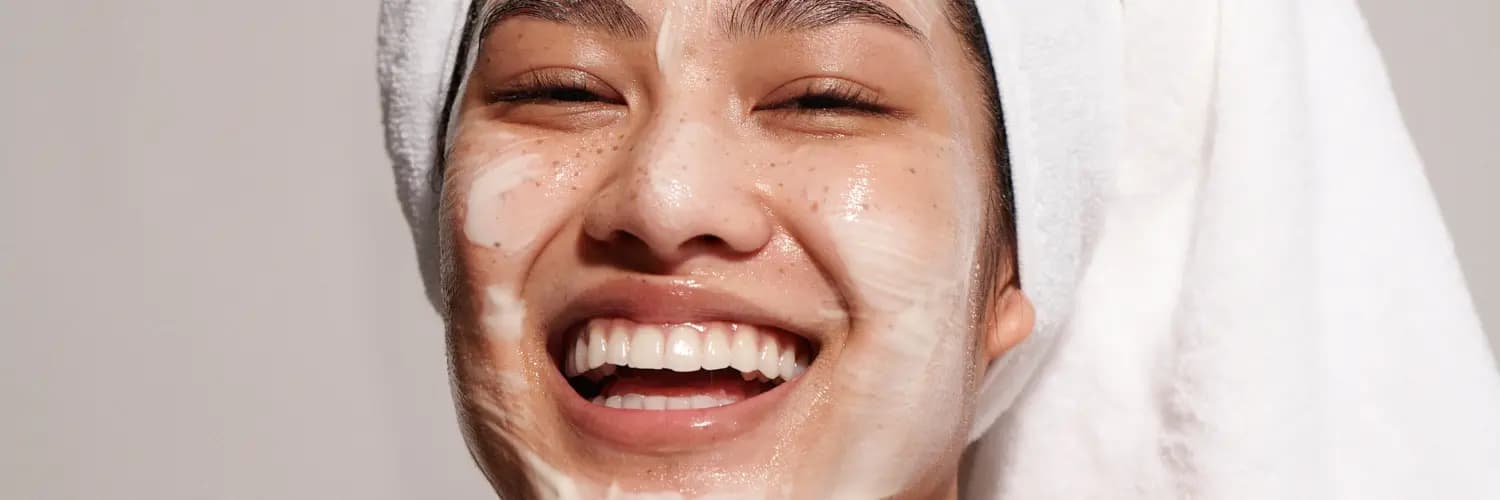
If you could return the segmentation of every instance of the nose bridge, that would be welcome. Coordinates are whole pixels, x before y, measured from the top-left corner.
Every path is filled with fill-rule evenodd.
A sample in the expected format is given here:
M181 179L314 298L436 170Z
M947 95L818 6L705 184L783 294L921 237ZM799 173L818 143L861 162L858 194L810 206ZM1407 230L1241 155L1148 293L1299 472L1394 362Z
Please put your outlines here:
M636 129L635 146L621 165L626 171L614 177L587 215L586 228L594 240L618 243L623 234L643 243L660 259L677 260L696 242L721 246L733 253L753 252L769 241L772 226L753 189L740 185L750 180L739 174L737 149L723 130L728 127L713 121L716 115L692 111L715 108L708 106L689 106L680 101L660 107L650 120Z
M664 201L684 201L732 183L722 168L716 169L711 153L722 139L711 125L686 111L674 112L664 110L643 129L641 147L637 148L638 155L631 160L633 173L643 180L641 196L658 196ZM718 169L717 176L711 175Z

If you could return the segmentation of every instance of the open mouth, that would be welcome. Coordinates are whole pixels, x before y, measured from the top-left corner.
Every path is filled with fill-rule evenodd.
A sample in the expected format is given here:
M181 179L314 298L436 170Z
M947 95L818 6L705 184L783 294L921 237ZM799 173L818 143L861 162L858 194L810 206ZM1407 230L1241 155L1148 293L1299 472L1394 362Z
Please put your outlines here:
M616 409L657 411L702 410L732 405L758 396L796 379L803 374L816 354L812 346L805 338L774 328L719 321L669 324L640 323L623 318L594 318L571 330L558 359L559 368L577 395L593 405Z

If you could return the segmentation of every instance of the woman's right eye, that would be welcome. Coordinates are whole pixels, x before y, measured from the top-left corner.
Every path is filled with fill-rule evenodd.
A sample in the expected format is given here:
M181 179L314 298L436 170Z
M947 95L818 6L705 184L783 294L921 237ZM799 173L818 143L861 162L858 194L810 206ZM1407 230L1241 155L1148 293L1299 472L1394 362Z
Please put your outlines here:
M628 110L625 96L601 78L580 69L552 67L534 70L485 87L481 95L488 110L483 116L501 121L563 131L575 131L595 128L615 123Z
M490 102L550 104L579 104L590 103L623 104L623 100L602 82L592 81L590 76L580 73L572 72L565 74L549 72L534 72L523 77L511 84L490 93Z
M577 103L604 102L604 98L585 88L562 86L551 86L553 87L515 89L510 91L496 93L491 100L495 102L573 102Z

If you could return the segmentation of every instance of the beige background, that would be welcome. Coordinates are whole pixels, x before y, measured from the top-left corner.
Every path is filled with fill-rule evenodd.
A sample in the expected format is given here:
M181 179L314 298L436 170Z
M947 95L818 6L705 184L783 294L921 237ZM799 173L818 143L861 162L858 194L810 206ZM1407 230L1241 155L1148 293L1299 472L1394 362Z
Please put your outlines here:
M438 323L424 303L381 146L373 62L376 2L144 0L19 0L0 3L0 390L0 498L307 499L485 498L486 490L462 448L448 399ZM1495 0L1365 0L1370 19L1394 73L1394 82L1452 229L1478 305L1488 325L1500 325L1500 238L1495 227L1500 135L1500 18Z

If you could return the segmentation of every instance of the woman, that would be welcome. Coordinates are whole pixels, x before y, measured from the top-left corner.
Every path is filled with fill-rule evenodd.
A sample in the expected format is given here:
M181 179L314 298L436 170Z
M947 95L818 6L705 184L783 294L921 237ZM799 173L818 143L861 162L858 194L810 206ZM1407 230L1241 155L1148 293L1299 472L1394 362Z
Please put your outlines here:
M474 458L504 497L993 498L1266 498L1477 497L1500 491L1487 472L1500 462L1500 387L1415 159L1379 79L1379 69L1352 6L1264 2L986 2L979 6L935 0L725 0L703 1L512 0L484 2L388 2L382 28L390 140L435 305L446 318L456 397ZM1015 200L1008 200L1007 153L1015 159Z

